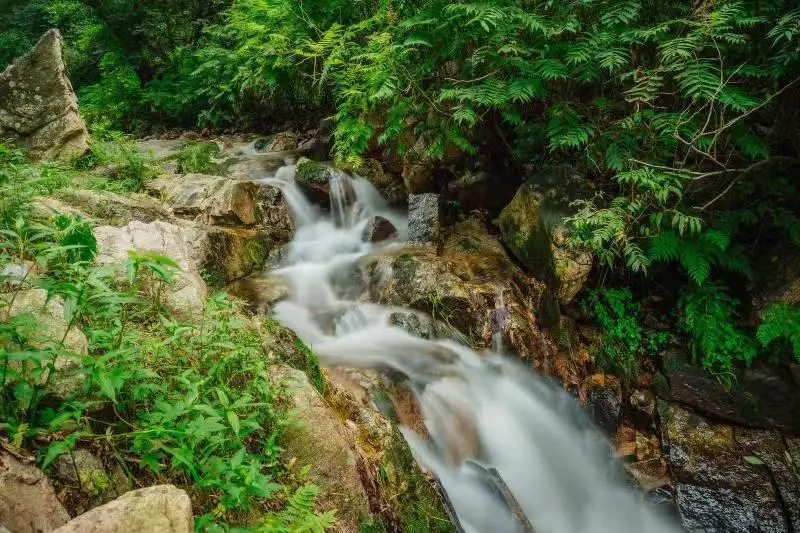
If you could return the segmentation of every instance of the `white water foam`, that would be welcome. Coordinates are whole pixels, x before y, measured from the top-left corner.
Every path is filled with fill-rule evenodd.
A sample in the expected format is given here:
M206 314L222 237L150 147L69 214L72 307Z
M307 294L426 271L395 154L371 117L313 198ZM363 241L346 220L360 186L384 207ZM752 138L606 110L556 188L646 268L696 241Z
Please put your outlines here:
M452 341L426 341L390 324L391 308L344 299L343 284L359 261L379 247L402 245L408 230L406 218L388 209L380 194L365 180L336 172L332 181L331 215L311 204L294 182L294 166L282 167L267 183L280 187L293 213L296 229L283 266L272 274L285 278L291 286L291 299L275 305L275 317L309 344L326 366L390 368L407 375L416 393L430 439L423 438L406 428L402 430L418 461L437 475L465 532L514 533L533 530L537 533L671 533L679 530L661 519L615 476L620 466L610 458L608 443L576 408L574 399L509 358L494 354L480 355ZM364 229L372 215L383 216L399 228L395 242L374 245L363 238ZM509 504L488 472L496 472L518 506ZM500 294L496 305L498 320L503 320L504 305Z

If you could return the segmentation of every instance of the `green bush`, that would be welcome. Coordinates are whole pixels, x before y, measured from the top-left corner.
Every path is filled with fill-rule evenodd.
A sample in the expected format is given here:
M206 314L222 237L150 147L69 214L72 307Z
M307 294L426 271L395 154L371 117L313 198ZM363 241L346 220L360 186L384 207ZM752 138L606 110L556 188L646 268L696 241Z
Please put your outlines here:
M645 332L641 324L641 305L633 300L631 292L626 288L616 289L591 289L581 302L581 306L584 311L589 313L602 329L602 340L599 346L595 346L598 364L601 370L616 372L628 378L635 377L638 373L638 358L647 355L656 355L662 344L668 340L669 334L661 332Z
M79 446L102 441L126 472L183 486L191 494L199 527L228 531L228 524L263 523L323 532L334 524L334 512L315 513L316 488L287 473L277 441L283 427L292 422L278 387L273 387L260 333L243 321L237 305L222 292L207 299L202 318L187 322L177 320L166 307L165 296L177 265L168 258L151 253L130 253L125 265L98 266L92 262L98 246L89 225L75 216L31 217L30 203L43 184L30 176L46 180L50 165L28 163L22 153L0 147L0 265L23 265L23 272L6 276L6 292L0 300L0 435L10 448L36 453L39 465L47 470L59 456ZM34 287L63 302L65 332L53 333L37 308L7 312L21 292ZM72 352L69 334L81 331L88 340L88 352ZM54 167L65 187L77 171L66 167ZM319 371L309 350L304 350L308 367Z

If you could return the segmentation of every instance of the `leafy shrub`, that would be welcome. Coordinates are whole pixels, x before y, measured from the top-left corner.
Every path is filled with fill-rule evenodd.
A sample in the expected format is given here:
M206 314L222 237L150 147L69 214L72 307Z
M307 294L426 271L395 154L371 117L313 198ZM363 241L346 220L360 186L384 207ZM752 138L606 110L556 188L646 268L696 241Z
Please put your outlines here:
M92 129L92 151L77 162L78 168L106 168L103 176L96 173L91 176L89 187L121 193L139 191L146 182L156 177L160 171L158 165L147 155L139 151L131 138L123 133L107 129L107 124L95 124Z
M730 382L734 373L734 363L739 362L749 366L757 354L754 340L735 325L739 302L729 294L727 287L720 283L707 283L701 286L691 285L681 298L679 305L682 310L681 328L689 334L694 362L701 363L703 367L716 373L726 382Z
M784 302L776 302L765 308L762 324L758 327L757 334L758 341L764 346L768 346L781 340L788 344L794 354L794 356L800 363L800 307L790 305Z
M316 488L285 472L277 440L284 425L291 423L279 393L273 386L259 333L243 322L236 304L220 293L209 298L201 320L185 323L172 316L164 304L164 293L174 278L175 262L157 254L131 252L125 265L97 266L91 262L98 246L87 223L73 216L56 215L46 220L31 219L29 206L38 185L26 179L15 189L20 172L41 175L47 165L30 165L19 152L1 149L0 159L0 266L24 259L39 267L40 274L31 277L33 266L27 267L23 278L0 301L0 307L10 307L21 290L38 286L63 302L65 331L54 338L41 339L45 326L37 310L0 315L0 432L10 447L36 451L40 465L46 469L61 455L80 445L99 440L109 445L128 472L181 485L188 490L199 513L198 526L228 530L228 523L249 523L257 512L260 520L301 531L323 531L334 523L334 513L315 514ZM65 342L70 331L81 330L89 340L88 353L72 353ZM55 395L50 385L67 381L76 385ZM82 364L59 365L67 357ZM71 175L67 167L58 167L58 174ZM272 511L263 519L264 506ZM106 407L113 416L103 416Z
M597 348L598 364L602 370L618 372L627 377L634 377L638 372L638 357L656 354L661 345L668 340L668 333L646 333L640 322L641 306L633 300L631 292L627 289L606 289L592 289L581 303L582 309L590 314L602 329L602 343Z
M219 147L215 141L208 141L206 142L189 142L177 156L178 168L181 173L219 174L222 166L218 160L221 152Z

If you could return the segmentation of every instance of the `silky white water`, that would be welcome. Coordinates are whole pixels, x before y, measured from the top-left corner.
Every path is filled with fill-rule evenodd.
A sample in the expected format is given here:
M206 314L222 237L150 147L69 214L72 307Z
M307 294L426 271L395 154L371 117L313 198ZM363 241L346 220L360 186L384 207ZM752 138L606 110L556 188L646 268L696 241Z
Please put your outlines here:
M390 368L407 375L416 393L430 440L402 429L417 459L439 478L465 531L487 533L526 531L520 519L515 516L486 471L495 469L537 533L664 533L678 531L666 523L615 478L619 466L611 460L607 442L577 411L575 400L510 359L496 354L478 355L465 346L449 341L431 341L417 338L388 322L395 309L344 299L350 275L359 261L378 247L401 247L408 230L405 218L389 210L377 191L365 180L337 173L332 181L330 215L313 206L294 183L294 166L284 166L266 182L281 188L295 219L295 233L282 267L272 273L289 281L291 298L274 306L275 318L298 334L327 366ZM394 223L399 235L393 242L374 245L363 240L364 229L372 215L380 215ZM502 296L498 296L498 313L502 313ZM500 349L499 336L494 348Z

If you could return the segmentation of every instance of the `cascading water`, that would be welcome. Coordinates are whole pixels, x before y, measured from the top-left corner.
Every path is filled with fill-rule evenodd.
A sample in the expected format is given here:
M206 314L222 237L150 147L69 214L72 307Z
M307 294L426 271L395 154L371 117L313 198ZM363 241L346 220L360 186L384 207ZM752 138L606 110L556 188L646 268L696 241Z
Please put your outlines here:
M406 375L416 393L430 439L424 438L407 429L402 430L417 459L439 478L465 531L492 533L532 531L539 533L664 533L678 531L655 514L614 476L619 466L611 459L607 443L580 414L572 397L532 374L514 361L495 354L480 355L452 341L431 341L418 338L390 324L390 317L397 309L345 299L348 275L361 259L379 247L401 247L406 233L406 219L389 210L376 190L365 180L336 172L331 184L331 215L327 215L308 202L294 182L294 166L285 166L266 182L281 188L295 219L296 230L283 266L272 274L283 277L291 285L291 299L275 305L276 318L303 338L328 366L391 368ZM362 236L371 216L386 217L399 231L394 242L373 245ZM495 324L499 329L507 314L501 293L497 295ZM499 334L494 348L500 349Z

